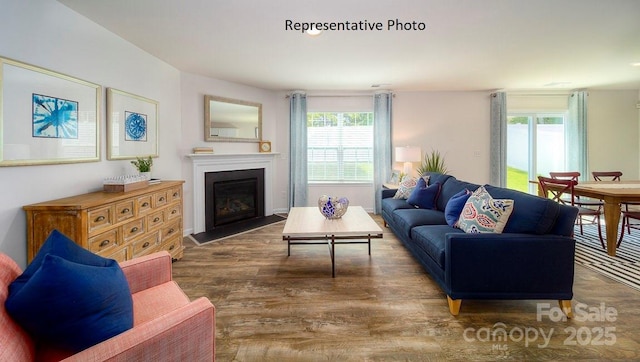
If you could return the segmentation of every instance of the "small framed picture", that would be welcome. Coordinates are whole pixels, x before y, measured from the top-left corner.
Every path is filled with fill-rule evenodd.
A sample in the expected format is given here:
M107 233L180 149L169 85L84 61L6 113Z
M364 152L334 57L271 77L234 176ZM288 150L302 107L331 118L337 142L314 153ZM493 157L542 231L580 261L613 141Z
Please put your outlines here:
M400 178L400 172L396 170L392 170L391 173L391 177L389 181L389 183L393 184L397 184L401 181Z

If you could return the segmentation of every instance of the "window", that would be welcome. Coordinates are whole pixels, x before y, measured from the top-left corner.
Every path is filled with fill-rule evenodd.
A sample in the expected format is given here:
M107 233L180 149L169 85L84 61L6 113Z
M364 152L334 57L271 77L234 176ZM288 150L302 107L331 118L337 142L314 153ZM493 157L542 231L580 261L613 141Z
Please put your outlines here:
M355 182L371 182L373 178L373 112L307 112L308 150L308 181Z
M564 128L565 118L565 113L522 113L520 114L508 114L507 119L507 188L533 193L537 192L528 181L536 179L539 174L548 176L550 171L565 171L565 132Z

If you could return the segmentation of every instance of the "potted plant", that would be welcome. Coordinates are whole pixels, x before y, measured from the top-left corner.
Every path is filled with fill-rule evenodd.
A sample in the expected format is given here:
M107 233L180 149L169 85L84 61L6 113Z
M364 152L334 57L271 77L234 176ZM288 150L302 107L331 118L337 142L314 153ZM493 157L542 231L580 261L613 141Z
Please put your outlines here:
M443 174L446 174L448 171L445 164L444 158L439 151L435 150L431 150L430 152L426 152L422 161L421 165L416 169L420 176L426 172L435 172Z
M142 175L146 176L148 180L150 180L150 176L151 166L153 165L153 161L151 156L149 156L145 158L141 157L137 157L136 160L131 161L131 164L133 164L139 172Z

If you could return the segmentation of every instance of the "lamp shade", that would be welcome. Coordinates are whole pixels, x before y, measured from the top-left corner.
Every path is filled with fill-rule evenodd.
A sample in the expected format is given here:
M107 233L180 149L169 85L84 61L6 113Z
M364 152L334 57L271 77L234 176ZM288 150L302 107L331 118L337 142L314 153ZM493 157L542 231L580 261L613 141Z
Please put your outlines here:
M420 147L407 146L405 147L395 147L395 158L397 162L417 162L421 161L422 157L421 151Z

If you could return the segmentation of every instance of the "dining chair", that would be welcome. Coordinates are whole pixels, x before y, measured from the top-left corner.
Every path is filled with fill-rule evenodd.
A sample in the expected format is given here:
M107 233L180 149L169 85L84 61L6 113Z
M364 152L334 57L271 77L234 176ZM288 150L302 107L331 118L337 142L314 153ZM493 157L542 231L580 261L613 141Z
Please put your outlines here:
M636 220L640 221L640 211L638 207L640 203L636 202L625 202L621 204L621 215L622 220L621 231L617 245L618 248L622 241L626 226L627 233L630 234L632 229L636 229L640 230L640 223L633 223L632 220ZM623 173L619 171L608 171L600 172L594 171L592 174L595 181L612 181L617 182L621 181Z
M593 170L592 175L595 181L620 181L623 174L622 172L618 171L594 171Z
M589 213L584 212L582 215L587 216L587 221L580 214L577 219L576 222L580 227L581 236L583 233L583 225L586 221L589 224L593 224L598 223L598 227L600 228L600 217L599 215L603 213L604 204L603 200L588 198L577 196L572 193L571 197L573 201L573 205L588 209L591 209L598 213L598 217L593 216ZM549 172L550 177L554 179L567 180L573 180L577 185L581 173L577 171L565 171L563 172ZM568 199L564 199L565 204L569 203Z
M593 223L597 225L599 238L602 247L606 249L603 238L602 233L600 220L601 210L582 206L576 202L576 196L573 188L578 184L577 180L571 179L563 179L540 176L538 176L538 181L544 197L552 199L552 200L561 204L573 206L578 208L578 215L575 222L580 226L580 233L583 234L583 226L582 217L589 217L593 219Z

